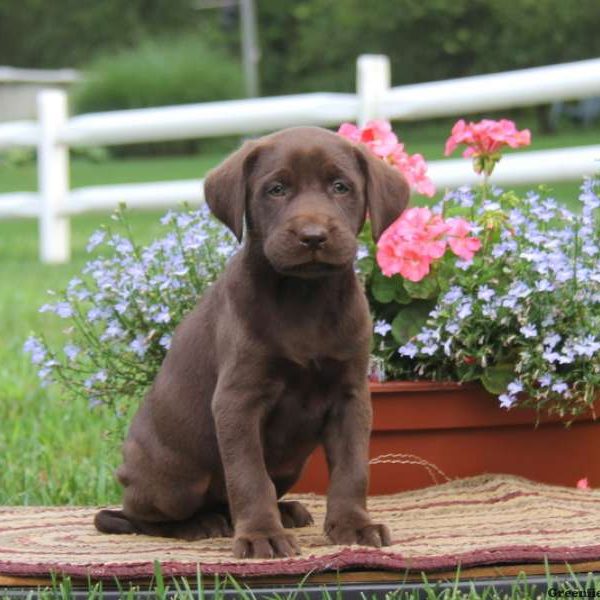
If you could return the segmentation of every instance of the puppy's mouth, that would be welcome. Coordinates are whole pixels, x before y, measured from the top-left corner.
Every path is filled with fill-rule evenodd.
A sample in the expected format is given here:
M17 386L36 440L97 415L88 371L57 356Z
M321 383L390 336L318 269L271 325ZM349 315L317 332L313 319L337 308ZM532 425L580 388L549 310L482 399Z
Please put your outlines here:
M313 260L307 262L286 266L279 269L283 274L297 277L310 278L323 277L343 270L344 265L330 263Z

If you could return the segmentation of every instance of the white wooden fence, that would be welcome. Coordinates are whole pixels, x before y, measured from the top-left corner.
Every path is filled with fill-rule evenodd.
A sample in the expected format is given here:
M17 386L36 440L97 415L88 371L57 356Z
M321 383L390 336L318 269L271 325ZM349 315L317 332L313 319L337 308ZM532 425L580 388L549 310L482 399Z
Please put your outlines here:
M600 95L600 59L495 74L391 88L389 60L385 56L363 55L357 61L357 94L320 93L88 114L68 118L66 93L58 90L45 90L38 95L38 121L0 124L0 151L15 146L37 147L38 192L0 194L0 217L35 217L39 219L40 257L44 262L66 262L70 257L69 216L83 212L112 209L122 201L135 208L172 207L184 201L197 204L203 197L202 179L194 180L99 186L69 189L69 148L87 145L109 145L240 134L254 134L297 125L335 126L344 121L365 121L372 118L381 118L410 120L511 108ZM534 183L573 179L600 171L600 144L576 148L520 153L505 157L494 172L494 181L500 184ZM431 177L438 187L455 186L476 181L468 160L454 159L429 163Z

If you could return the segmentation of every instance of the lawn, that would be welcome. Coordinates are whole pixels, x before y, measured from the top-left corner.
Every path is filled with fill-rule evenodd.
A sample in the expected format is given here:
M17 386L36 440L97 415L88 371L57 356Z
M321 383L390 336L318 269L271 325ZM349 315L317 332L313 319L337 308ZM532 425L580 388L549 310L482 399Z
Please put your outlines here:
M205 155L150 158L137 158L109 159L96 162L84 157L75 157L71 163L71 187L77 187L92 185L117 184L200 178L210 168L218 164L223 157L223 152ZM36 167L31 161L17 165L8 164L3 167L0 162L0 193L19 191L34 191L37 186Z

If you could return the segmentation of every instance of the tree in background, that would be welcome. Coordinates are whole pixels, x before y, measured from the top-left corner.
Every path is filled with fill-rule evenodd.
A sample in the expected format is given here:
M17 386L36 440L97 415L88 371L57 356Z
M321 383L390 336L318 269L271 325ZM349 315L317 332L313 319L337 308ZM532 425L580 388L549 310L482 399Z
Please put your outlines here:
M360 53L382 53L391 57L393 85L444 79L583 59L600 56L600 1L594 0L256 0L261 57L261 91L266 95L320 91L353 91L355 84L355 60ZM204 0L0 0L0 63L26 67L78 67L97 83L79 92L79 110L103 110L222 99L238 95L240 66L239 13L235 5L208 10L198 10ZM537 110L542 129L549 129L547 106Z
M136 46L142 39L161 33L186 29L198 22L198 14L192 0L0 0L0 63L13 66L39 68L81 67L101 50Z
M261 66L264 94L275 94L319 90L353 90L356 55L367 52L384 53L391 57L394 84L410 83L589 58L600 55L600 1L589 0L419 0L256 0L262 53ZM238 30L234 23L236 16L231 7L219 10L197 10L199 0L16 0L1 0L0 5L0 63L25 67L82 67L100 52L136 46L149 37L174 32L195 32L212 45L225 47L235 55L239 52Z
M596 0L578 0L572 3L561 0L379 0L283 0L258 0L259 27L263 54L262 68L264 93L269 94L318 90L351 91L355 84L355 58L362 53L382 53L391 56L393 83L397 85L549 64L593 57L600 55L600 3Z

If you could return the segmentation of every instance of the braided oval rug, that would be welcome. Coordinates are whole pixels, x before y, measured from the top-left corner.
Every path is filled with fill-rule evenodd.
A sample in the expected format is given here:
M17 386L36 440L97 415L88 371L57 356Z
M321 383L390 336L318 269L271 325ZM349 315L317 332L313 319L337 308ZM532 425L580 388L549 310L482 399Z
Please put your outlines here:
M0 507L0 575L45 576L52 572L98 578L128 577L133 578L153 576L154 561L160 561L164 575L195 575L198 568L205 574L231 574L241 576L294 574L351 568L431 571L483 565L540 562L574 562L600 559L600 491L550 486L507 475L482 475L409 492L369 498L369 507L374 519L387 524L391 529L393 545L382 549L329 545L322 534L325 498L312 495L293 495L305 503L315 518L315 526L294 530L303 551L300 557L280 559L234 559L231 554L231 540L223 538L191 542L138 535L106 535L95 531L92 521L96 509L92 507Z

